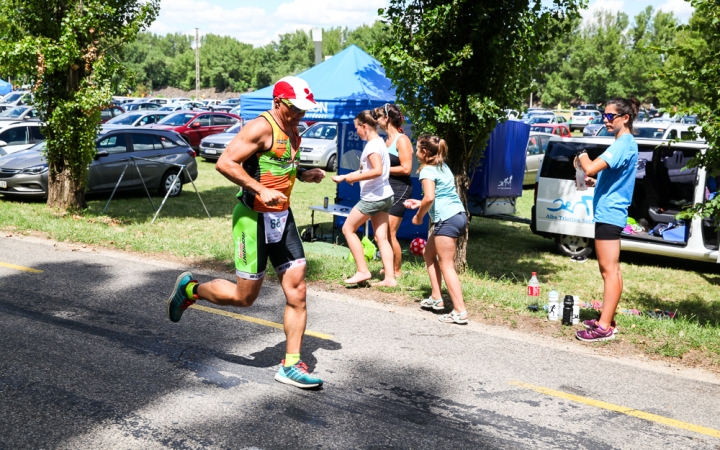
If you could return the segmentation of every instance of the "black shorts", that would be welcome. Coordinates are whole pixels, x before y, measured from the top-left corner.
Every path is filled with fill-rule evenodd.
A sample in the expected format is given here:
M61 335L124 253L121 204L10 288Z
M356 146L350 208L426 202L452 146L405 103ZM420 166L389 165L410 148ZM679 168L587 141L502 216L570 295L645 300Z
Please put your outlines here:
M306 264L303 246L291 210L288 210L284 228L279 241L272 243L267 243L266 224L266 213L257 212L247 207L241 200L236 206L233 215L234 256L237 276L244 279L256 280L264 278L268 259L269 258L277 274L283 273L292 267Z
M623 227L605 223L595 223L595 240L619 240L623 231Z
M394 194L394 198L392 206L389 212L391 216L399 217L403 217L406 210L404 202L412 197L412 185L390 183Z
M432 234L436 236L445 236L457 239L462 234L464 234L467 221L467 216L465 212L461 212L443 221L437 222L434 226L433 232Z

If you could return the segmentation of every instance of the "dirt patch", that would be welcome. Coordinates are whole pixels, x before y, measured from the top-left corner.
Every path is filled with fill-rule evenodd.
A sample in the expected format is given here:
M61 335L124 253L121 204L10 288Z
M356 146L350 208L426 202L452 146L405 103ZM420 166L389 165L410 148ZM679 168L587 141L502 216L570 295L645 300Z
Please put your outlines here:
M196 90L186 91L172 87L161 88L153 90L150 96L167 98L182 97L195 98ZM239 98L241 94L240 92L219 92L214 88L205 88L198 91L198 97L201 99L215 99L224 100L232 98Z

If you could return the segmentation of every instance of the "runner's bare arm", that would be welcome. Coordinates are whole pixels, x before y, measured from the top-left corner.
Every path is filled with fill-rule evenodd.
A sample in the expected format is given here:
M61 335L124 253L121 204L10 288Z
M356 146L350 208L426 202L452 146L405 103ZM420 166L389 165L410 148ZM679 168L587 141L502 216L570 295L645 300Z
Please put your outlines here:
M422 224L423 219L430 209L435 199L435 181L430 179L422 179L423 192L423 196L416 214L413 218L412 221L413 224L418 225Z
M243 167L243 163L258 152L269 148L272 144L272 128L266 120L256 119L247 123L234 139L230 142L218 160L215 168L233 183L260 195L262 201L269 205L281 203L287 200L286 196L278 191L270 189L264 186L247 173Z

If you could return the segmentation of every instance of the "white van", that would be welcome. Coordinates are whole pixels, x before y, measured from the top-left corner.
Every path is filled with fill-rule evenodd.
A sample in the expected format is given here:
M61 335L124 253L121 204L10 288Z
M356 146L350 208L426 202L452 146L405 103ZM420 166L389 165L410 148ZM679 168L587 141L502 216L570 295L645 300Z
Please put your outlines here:
M594 234L593 213L592 209L594 188L579 192L575 186L575 169L572 163L578 151L585 149L594 160L614 142L614 138L596 138L551 139L536 182L531 228L533 233L556 241L559 252L569 256L589 255L592 251ZM628 210L629 216L653 229L660 224L675 223L675 216L685 206L701 202L718 191L719 173L709 177L703 168L686 168L688 162L699 152L705 151L707 144L692 142L679 143L652 139L637 139L639 151L637 176L631 205ZM685 228L676 230L674 239L644 232L621 235L621 246L623 250L720 263L718 245L720 236L711 219L694 218L686 224Z

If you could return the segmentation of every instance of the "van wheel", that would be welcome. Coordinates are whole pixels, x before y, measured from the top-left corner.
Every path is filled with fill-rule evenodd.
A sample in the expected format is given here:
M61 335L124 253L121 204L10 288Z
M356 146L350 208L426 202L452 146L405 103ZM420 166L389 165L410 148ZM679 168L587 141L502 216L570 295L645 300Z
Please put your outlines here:
M337 170L337 159L336 155L332 155L329 159L326 168L327 171L332 172L336 172Z
M592 239L577 236L565 235L556 235L556 247L560 253L566 256L585 256L587 257L591 255L593 251L592 246Z
M160 186L158 187L158 191L161 196L165 196L168 192L171 187L173 182L178 176L178 170L169 170L162 176ZM175 183L175 185L170 193L169 197L176 197L180 195L182 191L182 177Z

